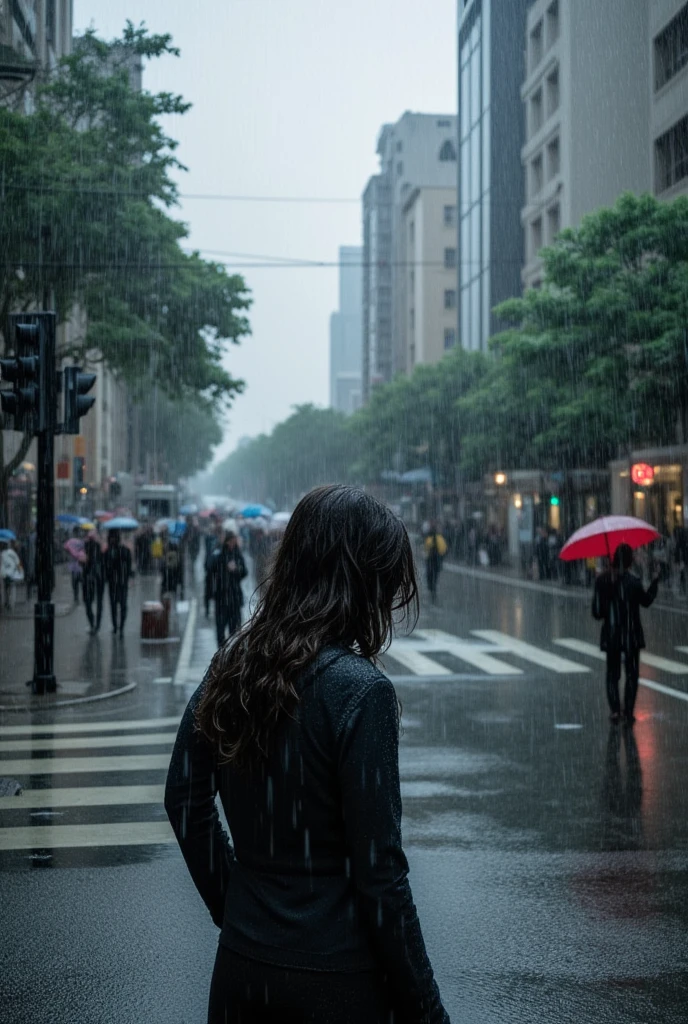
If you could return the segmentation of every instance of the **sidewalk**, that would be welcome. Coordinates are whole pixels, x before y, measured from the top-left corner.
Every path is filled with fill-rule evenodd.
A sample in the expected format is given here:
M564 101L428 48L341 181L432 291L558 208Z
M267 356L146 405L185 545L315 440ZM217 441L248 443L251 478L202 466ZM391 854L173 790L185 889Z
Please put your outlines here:
M91 636L83 602L73 603L70 578L64 566L57 569L56 587L53 597L56 607L54 661L58 687L54 694L33 695L27 683L33 672L34 635L33 602L26 602L13 612L0 615L0 713L24 710L41 711L120 696L134 689L138 683L133 680L141 664L154 658L161 662L160 674L171 672L178 656L187 613L173 609L170 625L170 640L149 643L140 639L141 607L144 601L159 598L159 575L137 576L130 583L127 618L123 636L113 635L107 587L104 594L103 611L100 633Z
M591 602L594 589L577 583L567 584L560 580L532 580L524 577L518 568L504 565L489 567L475 567L462 563L445 561L444 568L447 572L500 583L509 586L515 586L533 591ZM664 584L660 583L658 596L653 607L688 615L688 596L679 594Z

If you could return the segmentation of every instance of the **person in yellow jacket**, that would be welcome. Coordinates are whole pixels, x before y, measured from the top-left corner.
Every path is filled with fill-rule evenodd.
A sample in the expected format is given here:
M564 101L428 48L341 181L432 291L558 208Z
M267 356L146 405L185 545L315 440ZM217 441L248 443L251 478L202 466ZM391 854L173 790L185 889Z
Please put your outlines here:
M439 531L435 522L431 521L424 545L426 561L426 580L432 603L435 604L437 600L437 584L443 561L447 551L447 545L445 539Z

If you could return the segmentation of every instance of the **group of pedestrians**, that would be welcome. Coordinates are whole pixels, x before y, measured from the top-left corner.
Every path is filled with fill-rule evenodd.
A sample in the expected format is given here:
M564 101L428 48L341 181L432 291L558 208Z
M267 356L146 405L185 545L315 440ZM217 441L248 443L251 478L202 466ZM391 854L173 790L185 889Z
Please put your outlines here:
M119 531L113 529L108 531L107 542L104 548L95 532L90 533L84 545L83 560L79 562L80 576L85 608L91 635L96 635L100 631L103 608L104 594L106 584L108 589L113 634L123 635L127 613L129 582L133 575L131 551L122 541Z

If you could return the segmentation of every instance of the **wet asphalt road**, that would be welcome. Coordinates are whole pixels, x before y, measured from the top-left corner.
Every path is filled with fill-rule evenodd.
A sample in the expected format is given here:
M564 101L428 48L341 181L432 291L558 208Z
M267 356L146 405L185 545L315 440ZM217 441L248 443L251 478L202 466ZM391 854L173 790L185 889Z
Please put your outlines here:
M439 607L425 607L419 628L441 632L418 635L437 670L430 676L411 671L404 645L386 659L405 711L401 753L405 835L413 888L427 942L452 1022L683 1022L688 1019L688 700L688 614L650 610L644 614L649 653L667 661L644 666L641 675L659 689L641 686L633 732L608 724L601 661L554 641L597 642L586 600L444 572ZM140 681L133 694L94 705L51 713L51 721L85 727L49 736L86 739L85 746L37 751L29 734L0 732L0 776L23 759L51 758L49 770L20 777L27 789L90 789L94 806L64 805L59 817L45 818L46 803L35 800L33 810L0 806L0 847L1 888L0 1004L4 1023L203 1022L217 934L186 874L179 852L167 841L120 846L117 837L140 829L141 840L166 827L165 814L155 798L166 772L145 759L169 757L174 726L212 648L212 633L200 613L193 646L187 646L189 668L176 684L153 683L154 664L141 673L135 635L126 640L126 666ZM440 647L448 635L495 654L491 673ZM129 797L135 785L150 801L103 805L98 787L114 787ZM96 771L83 771L85 761L111 755L135 759ZM66 830L64 848L44 846L46 821ZM540 651L540 664L504 647L510 637ZM25 724L27 717L16 713L0 717L0 729ZM61 773L52 770L62 758L84 759ZM86 842L87 825L96 825L94 846L68 844ZM22 841L24 827L37 830L36 845ZM500 642L477 637L475 631L497 631ZM171 720L133 728L132 721ZM18 741L30 744L28 751L7 747ZM134 743L117 748L122 735Z

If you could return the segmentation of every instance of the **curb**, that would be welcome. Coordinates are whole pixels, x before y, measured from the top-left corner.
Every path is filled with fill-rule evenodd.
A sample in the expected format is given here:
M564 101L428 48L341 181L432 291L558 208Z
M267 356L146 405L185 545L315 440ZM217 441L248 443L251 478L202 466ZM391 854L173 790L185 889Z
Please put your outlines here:
M120 696L131 691L137 687L137 682L132 682L116 690L91 696L54 701L49 701L39 698L39 702L25 705L0 705L0 712L46 711L61 707L68 707L92 703Z

